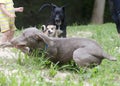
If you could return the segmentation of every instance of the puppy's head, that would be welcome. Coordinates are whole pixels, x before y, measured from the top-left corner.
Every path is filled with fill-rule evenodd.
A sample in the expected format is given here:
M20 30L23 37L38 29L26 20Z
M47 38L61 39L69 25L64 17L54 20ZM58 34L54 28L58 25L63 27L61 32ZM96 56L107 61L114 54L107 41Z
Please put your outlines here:
M46 25L48 26L42 25L42 30L44 34L50 37L54 37L56 32L56 26L54 25Z

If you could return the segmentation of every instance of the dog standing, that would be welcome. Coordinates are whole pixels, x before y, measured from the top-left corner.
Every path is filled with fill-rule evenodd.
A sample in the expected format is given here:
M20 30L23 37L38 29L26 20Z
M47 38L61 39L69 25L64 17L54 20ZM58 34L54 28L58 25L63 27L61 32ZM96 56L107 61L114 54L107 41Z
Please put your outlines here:
M58 7L57 5L51 4L45 4L43 5L42 5L39 11L40 11L44 8L48 6L50 6L52 8L51 13L50 19L46 25L56 25L56 28L61 30L64 32L60 34L59 37L66 37L67 32L66 31L66 27L65 14L65 6Z

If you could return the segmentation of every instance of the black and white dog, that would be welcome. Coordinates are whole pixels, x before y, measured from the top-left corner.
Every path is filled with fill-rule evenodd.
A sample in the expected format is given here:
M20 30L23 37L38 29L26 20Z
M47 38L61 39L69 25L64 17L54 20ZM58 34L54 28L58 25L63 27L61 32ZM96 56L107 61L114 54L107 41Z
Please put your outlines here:
M66 27L65 14L65 6L58 7L57 5L53 4L45 4L41 6L39 10L40 11L44 8L48 6L50 6L52 8L51 13L50 19L46 25L46 26L49 25L56 25L57 29L63 30L61 31L64 32L60 34L59 37L66 37L67 32L66 31Z

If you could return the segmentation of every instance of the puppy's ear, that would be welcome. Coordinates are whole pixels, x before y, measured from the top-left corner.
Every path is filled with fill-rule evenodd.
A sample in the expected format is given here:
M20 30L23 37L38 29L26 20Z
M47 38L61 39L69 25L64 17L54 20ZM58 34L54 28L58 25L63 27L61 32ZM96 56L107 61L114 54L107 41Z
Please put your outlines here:
M46 30L46 26L44 25L42 25L41 28L43 32Z
M67 4L61 7L63 10L64 12L65 10L65 8L69 5Z

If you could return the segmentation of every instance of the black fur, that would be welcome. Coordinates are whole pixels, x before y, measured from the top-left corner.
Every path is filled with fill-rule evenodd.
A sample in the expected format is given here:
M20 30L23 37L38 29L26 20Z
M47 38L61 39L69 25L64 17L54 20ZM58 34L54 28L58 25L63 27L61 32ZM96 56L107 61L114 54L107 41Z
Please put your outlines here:
M57 5L53 4L45 4L41 6L39 10L40 11L46 7L51 7L51 14L50 19L47 23L46 25L53 24L51 25L56 25L57 29L59 28L59 29L63 31L63 33L59 36L62 37L66 37L66 33L67 35L66 31L66 27L65 14L65 6L58 7Z

